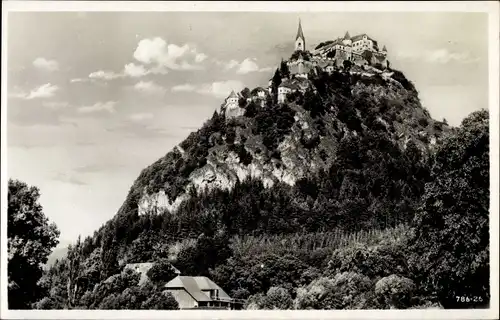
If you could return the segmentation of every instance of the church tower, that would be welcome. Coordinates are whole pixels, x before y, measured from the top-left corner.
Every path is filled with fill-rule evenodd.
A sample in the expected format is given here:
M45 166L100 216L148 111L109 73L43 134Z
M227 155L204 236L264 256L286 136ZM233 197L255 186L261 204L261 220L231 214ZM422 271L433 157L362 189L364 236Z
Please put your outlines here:
M299 18L299 24L296 38L295 43L295 50L298 51L296 50L304 51L306 43L305 42L305 38L303 33L301 24L301 20Z

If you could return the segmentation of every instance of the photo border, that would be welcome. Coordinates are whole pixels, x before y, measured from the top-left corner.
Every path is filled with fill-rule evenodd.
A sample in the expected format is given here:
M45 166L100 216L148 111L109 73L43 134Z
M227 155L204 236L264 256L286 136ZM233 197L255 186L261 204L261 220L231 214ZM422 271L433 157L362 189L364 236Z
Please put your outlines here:
M498 318L498 222L498 204L499 186L498 181L499 153L499 4L494 1L450 1L366 2L294 2L228 1L212 2L200 1L186 2L92 1L2 1L2 77L1 124L1 216L0 233L1 237L0 318L5 319L167 319L205 319L209 318L226 319L348 319L472 319L489 319ZM491 304L489 309L439 310L423 310L419 309L405 310L297 310L275 311L260 310L232 311L188 310L184 311L126 310L31 310L22 311L7 309L7 245L6 241L7 227L5 222L7 217L7 145L7 46L8 12L29 12L31 11L86 11L90 12L103 11L128 12L136 11L147 12L172 11L183 12L192 11L215 12L443 12L483 12L488 14L489 103L490 125L490 272Z

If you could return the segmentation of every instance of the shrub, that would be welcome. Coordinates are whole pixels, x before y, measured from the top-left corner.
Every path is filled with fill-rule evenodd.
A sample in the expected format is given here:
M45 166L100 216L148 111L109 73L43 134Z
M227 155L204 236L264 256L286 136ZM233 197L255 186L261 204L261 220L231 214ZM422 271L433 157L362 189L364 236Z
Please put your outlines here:
M291 296L288 290L284 288L280 287L271 287L268 291L266 296L264 300L264 306L266 309L281 310L285 310L293 308L293 301Z
M415 289L415 283L410 279L393 274L387 277L382 278L376 283L375 287L375 291L377 298L382 305L383 306L391 309L396 308L400 309L409 307L411 303L412 294Z
M368 277L352 272L337 273L333 278L322 277L311 282L308 286L297 289L297 296L294 303L296 309L358 309L370 307L372 298L370 292L372 284Z

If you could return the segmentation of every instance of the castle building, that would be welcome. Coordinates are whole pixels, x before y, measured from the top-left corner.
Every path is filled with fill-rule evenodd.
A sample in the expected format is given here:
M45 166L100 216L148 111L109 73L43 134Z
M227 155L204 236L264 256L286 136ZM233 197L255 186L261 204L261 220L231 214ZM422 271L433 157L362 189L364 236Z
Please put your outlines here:
M233 90L227 98L224 107L224 112L227 118L230 118L240 116L244 114L244 109L239 107L239 98L240 98Z
M306 45L305 38L303 33L300 18L299 20L299 24L296 38L295 43L295 48L296 52L297 50L304 51L306 47Z
M342 66L344 60L348 60L358 65L380 65L384 68L387 67L387 50L385 46L380 51L377 41L365 34L361 34L351 37L348 31L343 38L338 38L332 41L329 41L313 51L313 57L316 59L322 59L333 60L337 66Z

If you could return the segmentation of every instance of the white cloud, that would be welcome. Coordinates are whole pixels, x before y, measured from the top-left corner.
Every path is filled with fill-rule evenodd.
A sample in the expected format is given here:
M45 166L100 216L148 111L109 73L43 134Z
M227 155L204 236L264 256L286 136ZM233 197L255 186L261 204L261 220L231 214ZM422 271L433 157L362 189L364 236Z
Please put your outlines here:
M70 80L71 83L86 82L87 80L88 79L79 78L75 78Z
M426 52L426 57L427 61L431 62L440 63L444 64L452 61L467 63L478 61L475 59L467 52L451 52L446 49L438 49L438 50Z
M206 54L202 53L198 53L195 57L195 62L200 63L204 61L208 56Z
M233 59L226 63L224 62L220 62L224 67L224 68L226 71L231 69L239 65L239 63L238 61Z
M247 73L259 71L259 67L256 62L248 58L246 58L246 59L242 61L236 73L241 74L247 74Z
M42 57L38 57L40 58L36 58L33 62L33 66L34 66L37 68L42 69L48 71L55 71L59 69L59 66L57 61L53 60L49 60Z
M48 102L44 102L41 104L45 107L52 109L57 109L64 108L69 106L69 103L64 101L52 101Z
M137 113L129 116L129 119L133 121L140 121L149 119L153 118L153 114L149 113Z
M175 70L193 70L202 68L201 66L197 65L207 58L205 54L197 52L196 48L194 48L187 44L180 46L173 44L169 44L163 39L159 37L140 40L133 55L136 60L147 65L153 64Z
M90 73L88 77L92 79L112 80L118 78L123 76L120 74L115 73L112 71L102 70L101 70L94 72Z
M115 101L110 101L106 102L98 102L93 105L89 106L83 106L79 108L78 107L78 112L81 113L91 113L95 112L106 111L109 113L114 113L115 109L114 108L117 102Z
M217 60L213 60L217 65L222 66L225 71L236 70L236 74L245 74L253 72L267 72L273 69L270 67L260 68L256 62L256 58L245 58L241 63L234 59L227 62Z
M406 52L401 52L396 55L403 59L407 59L416 61L421 60L431 63L444 64L451 62L462 63L471 63L476 62L480 59L474 57L468 52L452 52L445 48L440 49L432 50L417 52L418 51Z
M14 87L13 89L8 90L8 97L11 98L18 98L20 99L25 98L27 97L27 93L25 91L18 87Z
M190 84L184 84L180 85L172 86L171 91L176 92L191 92L196 90L196 87Z
M229 81L212 82L214 83L202 85L198 92L200 93L212 95L219 98L224 98L228 96L233 89L236 92L240 91L244 88L244 84L240 81L236 80L227 80Z
M131 77L140 77L148 74L150 72L146 70L144 66L140 65L137 65L133 63L129 63L124 66L124 74Z
M56 85L52 85L51 83L47 83L47 84L42 85L32 90L31 91L31 92L24 98L28 100L38 98L49 98L55 95L55 92L60 88Z
M166 90L152 81L141 81L134 85L134 89L140 92L146 93L149 94L163 94Z

